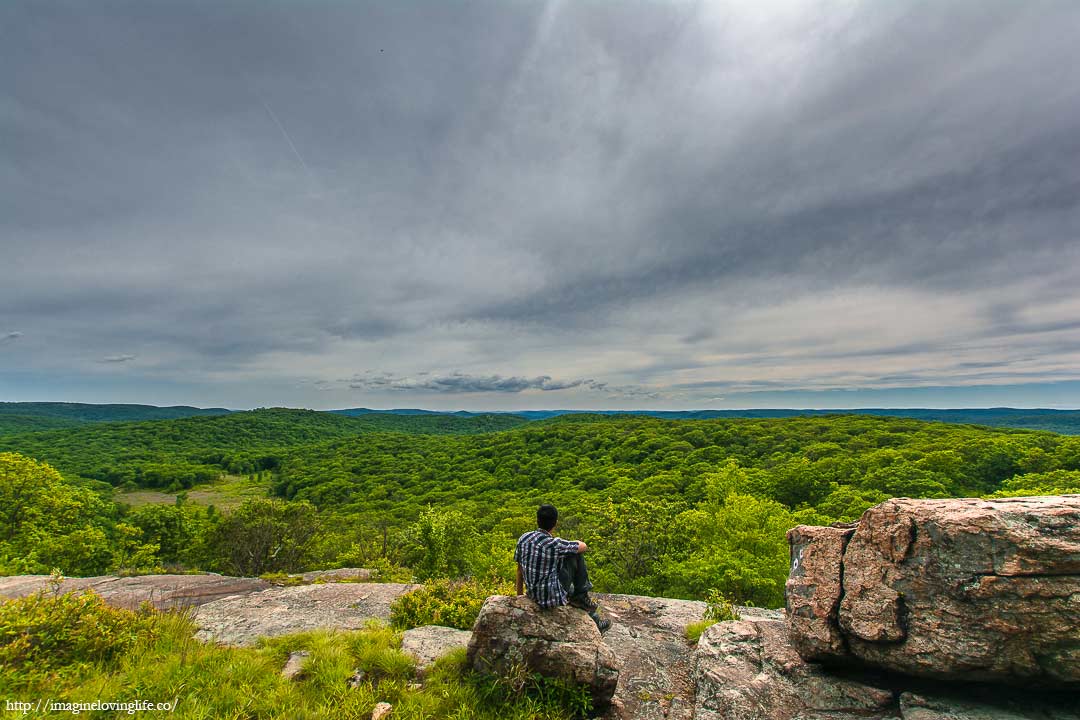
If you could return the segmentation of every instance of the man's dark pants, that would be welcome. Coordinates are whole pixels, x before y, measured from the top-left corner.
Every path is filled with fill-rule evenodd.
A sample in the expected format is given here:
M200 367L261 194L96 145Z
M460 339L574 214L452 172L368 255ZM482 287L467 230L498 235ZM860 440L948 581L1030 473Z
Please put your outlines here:
M584 557L580 552L562 557L559 564L558 575L560 583L570 598L580 595L585 595L593 587L589 579Z

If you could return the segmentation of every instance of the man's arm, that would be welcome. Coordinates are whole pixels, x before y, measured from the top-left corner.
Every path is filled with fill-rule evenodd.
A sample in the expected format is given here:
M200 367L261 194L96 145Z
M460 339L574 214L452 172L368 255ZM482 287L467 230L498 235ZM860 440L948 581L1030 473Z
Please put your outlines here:
M519 596L523 594L523 576L522 567L520 563L517 564L516 583L516 592Z

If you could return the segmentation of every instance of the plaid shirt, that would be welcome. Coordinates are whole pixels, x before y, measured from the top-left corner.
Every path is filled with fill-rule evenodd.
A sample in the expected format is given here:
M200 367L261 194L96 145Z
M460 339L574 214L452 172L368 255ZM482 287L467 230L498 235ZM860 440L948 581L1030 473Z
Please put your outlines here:
M557 538L540 528L523 534L517 542L514 556L514 560L521 565L523 578L527 593L541 608L551 608L567 603L567 595L560 582L558 575L559 561L564 556L576 554L578 550L578 542Z

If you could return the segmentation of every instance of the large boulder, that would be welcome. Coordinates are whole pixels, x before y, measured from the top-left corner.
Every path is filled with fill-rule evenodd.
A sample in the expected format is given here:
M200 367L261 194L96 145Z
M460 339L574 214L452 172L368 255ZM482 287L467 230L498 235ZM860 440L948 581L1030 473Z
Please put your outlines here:
M993 681L1074 689L1080 686L1080 495L1006 499L890 500L866 511L855 529L798 527L789 533L793 565L787 588L793 643L807 658L867 665L927 678L970 681Z
M618 683L620 664L613 650L607 646L593 621L584 611L567 606L542 610L527 596L490 596L485 602L474 625L468 648L468 663L474 670L505 675L516 675L524 670L589 686L595 707L604 708L609 705Z
M838 672L833 668L803 659L793 645L786 621L751 616L739 621L722 622L705 630L694 655L695 704L692 720L1080 720L1080 710L1074 694L1043 693L1036 698L1023 691L1004 687L935 684L907 677L875 672Z
M785 593L787 611L795 647L805 657L812 659L846 652L845 641L836 620L843 592L842 585L843 574L842 569L843 555L854 528L800 526L787 533L791 549L791 567Z

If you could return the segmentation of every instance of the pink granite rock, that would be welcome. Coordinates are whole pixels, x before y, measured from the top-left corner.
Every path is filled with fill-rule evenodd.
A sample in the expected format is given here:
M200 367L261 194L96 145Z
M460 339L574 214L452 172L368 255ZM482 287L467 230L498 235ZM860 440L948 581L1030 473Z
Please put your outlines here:
M862 663L882 669L936 679L1001 682L1064 688L1080 688L1080 495L1000 499L890 500L866 511L844 548L835 531L801 527L789 533L793 549L801 548L800 565L789 582L789 608L794 644L809 658ZM837 576L842 594L837 605Z

